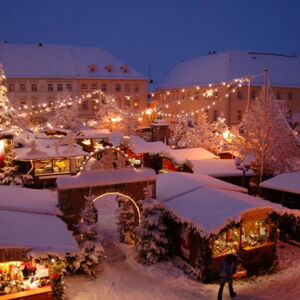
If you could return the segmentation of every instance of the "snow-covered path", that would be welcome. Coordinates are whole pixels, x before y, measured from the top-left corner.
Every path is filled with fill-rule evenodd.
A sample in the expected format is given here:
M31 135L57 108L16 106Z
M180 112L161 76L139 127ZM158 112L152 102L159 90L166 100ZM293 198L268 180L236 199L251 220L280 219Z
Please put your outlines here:
M136 253L133 247L122 244L117 241L118 236L114 234L115 222L114 211L116 208L116 203L108 199L106 202L101 204L101 211L106 214L105 221L105 226L102 226L101 233L105 237L103 242L109 256L105 264L99 268L97 280L92 281L84 276L76 276L66 278L66 291L68 300L98 300L102 299L109 300L181 300L217 299L218 284L203 284L190 278L185 274L171 262L160 263L152 266L144 266L136 262L135 257ZM300 299L300 248L286 245L280 244L279 250L280 262L279 266L282 270L276 274L268 275L251 279L235 281L234 287L238 295L235 299L240 300L289 300ZM230 299L227 286L224 290L223 300ZM110 218L108 215L110 210Z

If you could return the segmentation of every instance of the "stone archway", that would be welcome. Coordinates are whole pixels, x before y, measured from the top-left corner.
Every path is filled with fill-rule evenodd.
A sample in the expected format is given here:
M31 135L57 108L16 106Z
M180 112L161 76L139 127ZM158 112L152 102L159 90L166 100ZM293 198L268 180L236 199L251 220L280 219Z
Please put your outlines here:
M153 169L142 168L138 170L133 167L123 152L117 148L109 147L105 148L92 152L84 164L80 173L74 176L66 176L58 178L57 182L58 194L58 204L63 214L62 218L67 224L69 229L74 230L80 219L79 214L84 206L86 200L85 196L92 194L97 197L110 193L114 193L122 195L129 198L132 202L135 208L136 214L136 222L138 226L141 212L141 208L138 201L144 198L144 190L149 183L154 187L153 196L155 198L156 182L156 175ZM91 160L89 168L86 167Z

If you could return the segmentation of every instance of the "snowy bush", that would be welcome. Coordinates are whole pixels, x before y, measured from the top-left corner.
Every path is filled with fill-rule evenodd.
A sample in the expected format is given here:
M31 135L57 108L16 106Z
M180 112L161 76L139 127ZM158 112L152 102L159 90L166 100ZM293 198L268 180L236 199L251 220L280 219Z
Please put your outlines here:
M167 236L167 228L164 223L164 217L165 213L159 201L152 198L152 187L148 185L145 189L145 198L142 202L142 213L140 226L137 230L138 234L137 250L139 251L138 260L143 263L148 264L152 264L166 259L169 255L169 242Z
M128 199L127 197L118 197L117 199L119 203L119 207L118 212L119 218L117 224L118 230L120 234L120 241L130 245L134 244L136 240L136 236L135 232L136 226L135 215L136 213L132 204Z

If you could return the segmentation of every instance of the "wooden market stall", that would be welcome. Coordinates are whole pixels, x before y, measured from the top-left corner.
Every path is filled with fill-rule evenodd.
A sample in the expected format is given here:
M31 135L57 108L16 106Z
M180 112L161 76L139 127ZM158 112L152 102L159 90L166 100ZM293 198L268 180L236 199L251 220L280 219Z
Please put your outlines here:
M0 210L0 214L1 226L8 230L1 230L0 235L0 299L49 300L55 299L55 290L53 290L53 281L63 277L62 273L61 264L64 260L67 254L74 255L78 253L77 245L71 233L67 229L65 224L57 216L34 212L34 213L15 211L13 209L20 210L17 204L11 206L10 210ZM9 208L9 202L5 207ZM5 204L1 203L2 207Z
M5 164L5 162L6 156L10 154L10 156L11 156L13 148L13 135L10 133L0 132L0 168L4 166Z
M227 254L237 254L240 263L239 274L254 273L261 269L267 269L272 265L275 259L277 229L268 216L270 212L284 210L283 206L233 190L226 190L228 187L216 188L209 188L207 183L197 186L183 177L180 184L173 178L172 182L175 190L168 194L161 185L158 178L157 184L158 188L157 197L165 207L167 214L167 225L170 231L172 247L176 256L181 257L185 265L200 279L205 282L213 280L216 276L217 267L225 258ZM185 190L176 191L175 185L185 185Z

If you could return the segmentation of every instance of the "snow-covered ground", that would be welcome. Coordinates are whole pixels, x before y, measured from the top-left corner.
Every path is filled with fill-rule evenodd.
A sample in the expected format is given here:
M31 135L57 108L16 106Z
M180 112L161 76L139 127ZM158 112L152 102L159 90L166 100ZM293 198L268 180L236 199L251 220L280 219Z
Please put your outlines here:
M97 199L95 204L99 213L99 230L103 238L103 242L107 257L105 264L99 267L97 279L93 281L84 276L66 277L66 293L69 300L98 300L102 299L109 300L170 300L217 299L218 284L206 284L193 280L171 262L160 263L152 266L143 266L135 261L136 252L133 247L118 243L118 236L115 232L116 226L116 215L117 203L114 195L108 195ZM300 299L300 247L279 243L278 247L279 263L279 271L274 274L234 281L234 287L238 295L235 299L246 300L269 300ZM223 300L230 299L227 286L224 288Z

